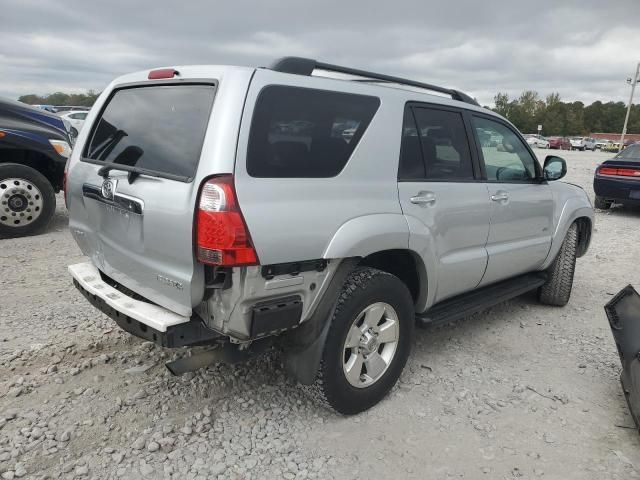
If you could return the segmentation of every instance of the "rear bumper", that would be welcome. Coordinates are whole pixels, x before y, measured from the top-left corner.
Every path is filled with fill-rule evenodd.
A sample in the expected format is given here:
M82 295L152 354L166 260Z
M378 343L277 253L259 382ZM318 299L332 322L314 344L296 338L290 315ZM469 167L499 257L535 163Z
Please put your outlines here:
M207 327L197 315L192 318L181 316L162 307L132 298L121 292L102 280L99 270L89 262L69 266L68 269L73 278L74 285L92 305L111 318L124 330L136 336L155 343L161 346L169 348L210 343L221 336Z
M596 176L594 180L594 191L597 196L602 197L608 200L612 200L621 203L632 205L640 205L640 181L636 180L628 180L613 178L607 178Z

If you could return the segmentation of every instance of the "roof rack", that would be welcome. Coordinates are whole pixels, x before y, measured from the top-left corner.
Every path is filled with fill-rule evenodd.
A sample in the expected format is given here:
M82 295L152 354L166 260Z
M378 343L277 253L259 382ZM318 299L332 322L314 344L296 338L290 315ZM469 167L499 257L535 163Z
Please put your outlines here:
M268 68L271 70L286 73L311 76L315 69L357 76L382 82L392 83L410 86L424 89L449 95L455 100L479 106L478 102L468 95L460 91L398 77L345 67L321 62L311 59L299 57L283 57L273 62Z

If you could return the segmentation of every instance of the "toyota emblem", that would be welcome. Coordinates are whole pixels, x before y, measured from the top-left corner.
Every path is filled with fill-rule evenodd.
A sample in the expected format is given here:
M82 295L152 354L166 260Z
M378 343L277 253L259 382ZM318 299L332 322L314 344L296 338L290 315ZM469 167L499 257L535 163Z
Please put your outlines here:
M112 200L113 200L115 188L116 188L116 181L114 180L109 179L105 179L102 185L101 191L102 195L105 199Z

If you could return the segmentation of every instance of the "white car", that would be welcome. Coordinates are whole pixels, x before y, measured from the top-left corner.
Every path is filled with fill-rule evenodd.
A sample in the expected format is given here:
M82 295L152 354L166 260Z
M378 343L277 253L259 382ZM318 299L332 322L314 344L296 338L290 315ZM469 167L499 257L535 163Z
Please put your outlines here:
M531 147L544 148L546 149L549 148L549 141L541 135L533 134L528 134L524 136L527 142Z
M70 111L59 114L59 116L70 123L71 127L70 132L72 138L76 138L82 127L84 123L89 112L87 111Z
M571 137L570 140L572 150L582 150L580 151L590 150L595 151L596 147L596 140L592 138L588 137Z

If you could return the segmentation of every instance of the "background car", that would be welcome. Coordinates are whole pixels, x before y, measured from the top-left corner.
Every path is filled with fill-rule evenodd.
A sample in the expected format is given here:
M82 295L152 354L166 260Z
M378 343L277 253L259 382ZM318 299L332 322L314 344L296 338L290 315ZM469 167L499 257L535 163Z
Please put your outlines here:
M63 119L42 109L38 109L22 103L6 99L0 99L0 237L13 237L30 235L43 229L47 226L55 211L56 203L55 194L64 187L64 172L66 161L71 152L71 142Z
M595 148L598 149L604 150L608 145L612 143L611 140L605 139L597 139L595 143Z
M78 134L83 126L89 111L68 111L58 115L70 123L70 134L73 139L77 138Z
M549 141L544 137L540 135L536 134L526 134L524 136L528 144L533 147L542 148L549 148Z
M564 137L555 136L553 137L548 137L547 139L549 143L549 148L552 149L567 150L571 150L571 144L568 138Z
M572 150L582 150L580 151L590 150L595 151L596 145L595 139L588 137L572 137L570 140Z
M617 153L620 149L620 144L619 142L609 141L609 142L600 149L603 151Z
M57 113L67 112L72 111L89 111L91 107L81 106L67 106L69 105L62 106L56 105L54 107Z
M57 113L57 109L52 105L47 105L35 104L37 105L33 105L33 107L50 112L51 113Z
M620 152L613 158L604 162L596 168L594 180L595 207L601 209L607 209L614 203L619 203L631 205L640 205L640 143L634 143Z

